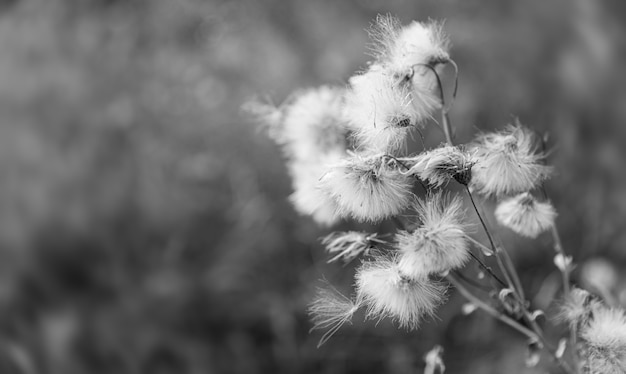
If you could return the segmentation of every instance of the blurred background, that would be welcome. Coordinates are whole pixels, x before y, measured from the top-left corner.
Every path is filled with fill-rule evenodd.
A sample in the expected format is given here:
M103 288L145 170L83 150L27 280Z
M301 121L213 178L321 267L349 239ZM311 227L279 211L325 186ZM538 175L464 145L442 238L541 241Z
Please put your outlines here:
M403 22L444 18L460 73L460 90L451 114L459 142L468 141L480 129L500 128L517 116L529 127L548 134L557 175L547 186L560 215L558 221L565 247L577 260L574 282L611 289L617 301L624 302L626 214L626 5L623 1L511 0L330 1L108 0L2 0L0 12L0 373L327 373L422 373L424 354L436 344L443 344L448 373L536 373L547 368L524 369L525 341L479 312L465 317L458 313L463 302L456 296L417 332L398 330L392 324L363 322L360 315L320 349L315 348L322 333L310 333L306 307L323 277L346 292L352 283L353 267L327 263L318 239L329 231L296 214L285 199L292 190L279 150L240 109L245 101L261 95L279 103L295 89L324 84L342 84L367 61L367 27L379 12L397 15ZM548 236L530 242L503 230L499 234L516 263L535 306L549 308L557 279Z

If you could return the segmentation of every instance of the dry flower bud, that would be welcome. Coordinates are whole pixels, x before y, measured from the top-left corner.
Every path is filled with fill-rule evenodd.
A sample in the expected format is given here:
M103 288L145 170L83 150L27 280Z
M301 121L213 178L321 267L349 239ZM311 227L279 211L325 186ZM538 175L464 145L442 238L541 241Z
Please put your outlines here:
M435 374L437 371L440 374L444 374L445 370L445 365L442 358L443 351L443 347L439 345L435 345L424 357L424 360L426 364L424 371L424 374Z

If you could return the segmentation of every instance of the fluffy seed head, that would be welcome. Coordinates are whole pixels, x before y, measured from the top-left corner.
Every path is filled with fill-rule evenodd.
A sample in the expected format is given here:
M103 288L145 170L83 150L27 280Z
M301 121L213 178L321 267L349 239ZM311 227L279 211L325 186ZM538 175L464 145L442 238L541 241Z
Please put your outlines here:
M316 222L326 225L334 224L338 219L336 202L319 188L319 180L327 170L327 164L336 162L345 156L348 145L348 131L342 116L344 89L326 86L305 90L296 93L280 107L254 102L246 104L245 108L268 126L270 136L281 146L287 159L287 165L294 191L289 199L300 214L311 215Z
M559 313L557 317L561 321L567 322L571 328L587 325L588 321L594 310L597 310L601 305L588 291L578 288L573 288L564 300L560 307Z
M597 351L590 349L584 353L582 369L585 374L622 374L626 373L626 362L624 362L623 356L611 354L611 352Z
M327 330L318 344L319 347L332 337L345 323L350 323L353 315L359 308L359 302L346 297L333 287L328 284L326 287L318 289L318 293L313 303L309 306L308 311L314 325L311 330Z
M436 307L443 301L445 291L444 287L426 278L417 280L402 274L394 258L380 257L373 261L364 263L357 273L356 278L356 284L358 297L367 307L367 318L378 320L387 317L393 318L403 328L416 329L425 315L432 315Z
M400 173L395 166L383 157L379 156L363 157L355 154L332 166L320 181L323 189L336 200L338 208L338 215L343 216L350 216L359 221L366 221L375 222L399 214L408 204L412 196L411 190L412 186L409 177Z
M475 163L472 169L472 187L477 189L482 194L499 196L533 190L540 183L549 177L552 169L540 163L545 158L544 154L537 152L536 138L532 132L517 122L515 125L509 125L504 131L497 133L483 134L476 140L472 148L472 155Z
M356 137L361 147L379 152L394 153L399 150L404 143L411 127L421 123L432 116L433 111L441 107L441 102L435 69L442 63L449 61L448 42L442 31L441 25L435 22L424 23L414 22L404 27L392 16L379 16L370 33L374 44L372 49L376 60L364 74L358 75L350 79L351 88L347 91L345 117L356 130Z
M626 353L626 317L623 310L619 309L605 307L596 310L590 323L581 333L582 336L589 345L599 348L605 348L615 350L624 350Z
M337 205L334 199L325 192L320 186L320 178L323 176L327 169L324 162L320 161L316 162L309 162L292 160L287 163L288 169L292 179L293 192L290 196L289 199L298 213L312 217L319 224L329 226L336 223L340 218L337 214Z
M333 232L322 239L322 244L326 246L326 249L330 254L335 255L327 262L332 262L342 258L346 264L362 254L367 255L371 249L375 248L379 244L385 243L379 239L377 233L372 234L363 232L348 231L346 232Z
M609 260L601 257L597 257L585 261L581 268L580 275L581 284L585 286L586 289L596 290L601 294L611 294L615 288L619 283L621 276L617 267Z
M592 373L624 373L626 370L626 317L623 310L605 307L600 309L595 312L593 318L588 325L581 332L581 336L587 347L585 367Z
M532 238L536 238L539 234L547 230L553 225L557 214L550 202L541 202L535 199L533 195L528 192L525 192L518 195L500 202L495 211L495 215L499 223L521 235Z
M400 253L399 258L399 269L408 276L417 279L429 274L440 273L463 266L469 257L468 243L466 233L466 226L463 222L464 211L461 199L457 195L453 198L440 193L428 196L425 200L418 199L415 208L422 225L412 232L400 231L396 236L397 248Z
M396 71L402 71L419 64L424 65L428 64L434 66L439 63L449 61L449 42L445 34L441 23L433 21L422 23L415 21L403 27L397 19L388 15L379 15L370 31L370 36L374 43L372 51L378 62L389 66Z
M294 93L291 98L279 108L270 105L258 103L251 103L247 105L248 111L252 112L269 126L269 135L282 147L287 157L291 159L311 161L332 153L344 154L347 147L348 130L342 116L344 88L321 86L321 87L304 90Z
M411 168L408 173L413 175L417 175L420 179L426 181L433 187L440 187L446 185L452 178L465 186L471 181L471 169L473 163L469 155L458 147L446 145L420 154L415 159L415 163Z
M345 98L344 116L353 131L358 149L384 153L394 153L403 147L412 128L429 116L432 110L437 104L436 100L428 107L415 102L410 85L400 83L395 75L378 65L373 65L367 72L350 78L350 85Z

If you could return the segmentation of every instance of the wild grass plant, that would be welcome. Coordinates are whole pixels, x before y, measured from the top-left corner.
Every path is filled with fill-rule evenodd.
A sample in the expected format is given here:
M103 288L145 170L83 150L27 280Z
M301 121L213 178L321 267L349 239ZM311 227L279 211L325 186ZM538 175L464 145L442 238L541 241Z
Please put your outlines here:
M290 199L298 213L312 217L318 224L330 227L343 220L372 223L393 222L397 230L391 233L350 231L329 233L322 241L332 262L361 261L356 270L353 293L344 295L329 283L309 305L314 330L324 330L319 344L326 343L343 325L350 322L357 311L363 310L367 319L378 321L389 317L401 328L414 330L433 315L451 292L457 292L468 300L463 312L483 311L515 331L528 343L527 366L536 366L544 356L564 373L626 373L626 313L606 300L571 284L570 275L576 264L563 247L557 225L558 215L544 184L555 172L547 163L547 139L515 119L498 132L480 133L468 144L455 143L455 128L448 117L456 95L458 78L462 73L452 58L450 45L441 22L414 22L403 26L392 16L379 16L371 30L373 61L349 79L347 87L326 86L298 91L279 107L254 102L248 106L268 127L270 135L283 150L294 190ZM517 270L494 226L488 220L487 210L494 202L497 224L529 239L550 234L554 251L553 258L562 280L554 314L533 307L533 296L526 294ZM424 144L420 153L408 152L407 140L421 134L426 125L440 128L441 145L428 150ZM437 346L426 356L427 372L444 371L443 348ZM545 332L556 324L568 330L556 339Z

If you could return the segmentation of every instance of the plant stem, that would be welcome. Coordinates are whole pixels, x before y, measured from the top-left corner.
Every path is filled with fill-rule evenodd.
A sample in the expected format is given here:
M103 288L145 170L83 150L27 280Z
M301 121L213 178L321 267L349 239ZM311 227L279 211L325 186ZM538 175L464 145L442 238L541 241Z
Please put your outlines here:
M478 247L480 247L483 251L488 252L490 256L495 254L490 248L483 244L479 241L471 237L468 237L470 241Z
M493 271L493 270L477 257L470 251L469 253L472 258L478 263L480 267L484 270L495 280L503 287L507 287L507 284L498 277Z
M498 264L509 286L520 303L525 321L532 327L533 332L516 321L496 310L476 297L459 282L452 274L448 274L447 279L469 300L492 316L510 326L526 336L541 342L546 350L555 358L562 369L569 374L577 374L562 357L557 357L554 349L543 335L542 330L530 314L527 308L522 285L508 253L495 245L493 238L477 206L469 187L464 185L475 211L488 238L491 247ZM442 105L442 125L447 144L453 147L452 130L448 115L449 108L445 108L445 97L441 80L435 69L431 68L435 75L439 86ZM564 256L561 240L554 224L553 227L553 236L555 243L555 250ZM568 271L563 271L564 290L569 294L569 274L564 274ZM458 69L454 63L456 74L454 97L458 86ZM474 256L473 257L486 269L491 270ZM544 196L548 197L543 185ZM501 257L505 257L506 265L504 264ZM489 271L491 275L497 278L493 272ZM576 363L576 356L574 352L574 358Z
M509 269L505 266L501 258L500 251L501 251L495 244L489 229L484 220L478 208L473 196L471 192L467 186L464 186L468 194L474 210L488 238L492 251L495 255L498 265L504 276L507 284L509 288L515 292L518 297L521 295L517 292L517 288L511 277L509 273Z
M567 258L563 249L562 242L558 230L554 223L551 228L551 232L554 242L554 248L558 255L562 256L564 262ZM578 362L577 343L577 333L576 328L570 328L569 334L570 352L574 360L574 362ZM566 266L564 269L559 269L562 279L563 286L563 290L565 297L569 297L570 293L570 283L569 270Z
M521 300L525 303L526 298L524 292L520 279L516 270L515 269L513 262L506 250L502 250L498 253L501 254L504 259L505 264L508 268L512 277L514 283L517 288L518 293Z
M565 252L564 252L561 239L558 231L554 223L551 227L551 232L554 242L554 248L556 253L561 256L565 261L566 257ZM563 285L564 294L569 295L570 293L570 284L569 273L568 269L561 270Z
M448 111L442 110L442 125L446 139L446 140L449 145L453 145L452 136L452 132L449 119L447 112Z
M561 238L555 223L551 228L551 233L553 238L555 251L559 254L565 259L565 253L562 244ZM561 271L562 275L564 293L569 296L570 292L570 284L569 273L566 268L565 270ZM545 200L549 200L549 198L545 184L546 183L541 183L541 190ZM540 137L541 141L542 149L544 157L547 153L546 146L546 137Z
M515 278L516 284L512 280L507 269L498 255L498 249L495 245L492 237L479 211L467 184L465 187L477 215L488 237L490 243L499 265L504 275L508 285L514 291L517 287L519 295L523 295L522 288L516 273ZM452 138L452 130L448 115L449 108L445 108L445 97L443 92L443 88L440 77L434 69L433 70L439 86L442 105L441 113L442 121L442 125L446 141L450 146L454 145ZM490 275L503 285L505 284L486 266L477 258L473 256L484 269L488 271ZM458 69L454 63L455 70L457 72L455 80L455 89L454 94L455 96L458 85ZM508 269L513 271L515 274L515 269Z
M445 277L467 300L493 317L514 329L533 341L540 342L547 351L554 357L557 362L566 373L571 374L575 373L567 362L561 358L557 358L555 352L555 348L547 341L538 325L531 318L529 321L533 329L529 329L518 322L498 311L497 310L481 300L469 291L454 274L450 273Z
M541 341L539 337L536 333L525 327L518 322L507 316L497 311L497 310L481 300L470 292L451 272L445 278L469 301L477 307L483 310L493 317L510 326L530 339L537 341Z
M553 223L551 227L551 234L553 239L555 252L565 260L567 258L563 247L562 242L556 223ZM570 329L569 333L570 351L573 358L574 362L578 362L578 355L576 347L577 343L577 331L575 327ZM570 284L570 278L569 269L566 268L562 269L558 268L561 275L565 297L569 297L571 291ZM543 195L546 200L549 200L548 194L544 184L542 184L541 188ZM542 145L545 153L545 143L542 138Z

